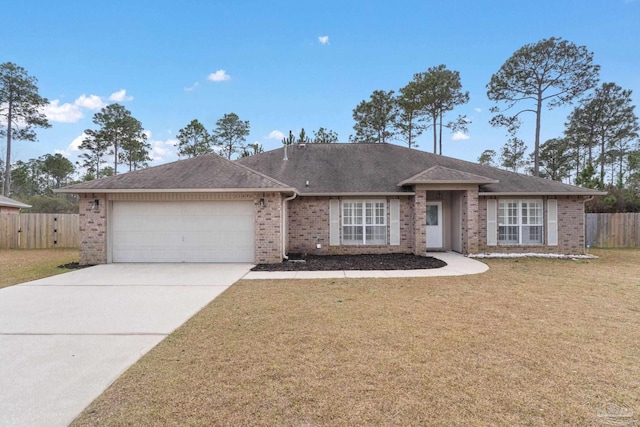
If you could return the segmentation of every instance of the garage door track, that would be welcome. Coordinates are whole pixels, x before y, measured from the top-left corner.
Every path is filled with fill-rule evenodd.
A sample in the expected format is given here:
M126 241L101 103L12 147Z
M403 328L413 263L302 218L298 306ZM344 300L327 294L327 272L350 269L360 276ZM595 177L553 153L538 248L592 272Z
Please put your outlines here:
M11 287L0 289L0 411L0 425L35 426L66 426L93 400L130 366L168 335L249 271L251 264L111 264L92 267Z

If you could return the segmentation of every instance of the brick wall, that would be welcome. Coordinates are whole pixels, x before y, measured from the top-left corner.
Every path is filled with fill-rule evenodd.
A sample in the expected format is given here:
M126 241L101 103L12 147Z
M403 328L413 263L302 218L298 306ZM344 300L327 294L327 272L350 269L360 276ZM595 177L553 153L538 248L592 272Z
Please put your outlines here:
M104 194L89 195L81 193L79 203L79 217L80 259L80 265L103 264L107 262L107 226L106 221L107 201ZM98 205L93 204L97 199Z
M288 203L288 251L292 253L305 253L325 255L329 254L329 212L330 198L326 197L298 197ZM316 244L321 244L321 249L317 249Z
M584 217L584 202L581 196L557 197L558 205L558 246L536 245L507 245L487 246L486 222L487 198L483 197L479 199L478 209L479 213L478 252L497 253L524 253L531 252L538 253L579 254L585 253ZM545 197L544 202L544 219L543 226L545 243L547 238L547 206Z
M563 251L560 253L573 254L585 254L585 227L584 198L575 196L567 198L558 198L558 246Z
M266 193L263 195L257 195L254 202L256 207L255 226L255 263L281 263L283 254L281 229L282 227L282 197L280 193ZM260 199L264 199L264 207L260 207Z
M344 254L402 253L411 253L413 249L413 204L410 197L400 197L400 245L351 245L329 246L329 214L330 197L298 197L288 203L288 252L293 253L303 253L321 255ZM390 225L389 214L389 203L387 198L387 224ZM389 241L389 227L387 227L387 241ZM319 243L322 248L316 248Z

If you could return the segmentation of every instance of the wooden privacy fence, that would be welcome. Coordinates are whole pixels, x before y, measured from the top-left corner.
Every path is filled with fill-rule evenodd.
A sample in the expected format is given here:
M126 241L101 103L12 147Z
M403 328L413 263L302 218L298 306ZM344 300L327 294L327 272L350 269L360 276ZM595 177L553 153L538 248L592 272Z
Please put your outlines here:
M17 248L26 249L61 248L74 248L79 247L79 214L60 214L26 213L24 214L8 214L0 215L0 249L13 249Z
M615 213L611 214L603 213L587 213L585 223L586 231L586 242L593 247L609 248L620 247L640 247L640 213Z

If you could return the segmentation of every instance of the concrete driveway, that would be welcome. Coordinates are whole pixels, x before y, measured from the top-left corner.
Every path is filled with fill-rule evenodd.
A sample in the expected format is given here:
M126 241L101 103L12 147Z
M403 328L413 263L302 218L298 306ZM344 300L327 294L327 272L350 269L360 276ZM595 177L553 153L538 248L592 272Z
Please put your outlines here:
M11 287L0 289L0 426L66 426L130 366L168 335L249 271L250 264L111 264L92 267Z

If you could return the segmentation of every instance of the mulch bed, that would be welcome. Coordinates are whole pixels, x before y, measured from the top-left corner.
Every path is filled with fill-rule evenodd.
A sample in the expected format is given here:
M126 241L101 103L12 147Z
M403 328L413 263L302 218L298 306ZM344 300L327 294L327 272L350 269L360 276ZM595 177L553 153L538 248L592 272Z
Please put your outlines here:
M89 267L94 266L90 264L86 264L82 265L78 263L80 262L72 262L70 263L69 263L58 266L58 268L65 269L80 269Z
M418 256L411 254L380 254L358 255L328 255L324 256L301 254L289 254L289 260L286 260L279 264L261 264L254 267L251 271L315 271L338 270L400 270L423 269L441 268L447 265L444 261L431 257Z

